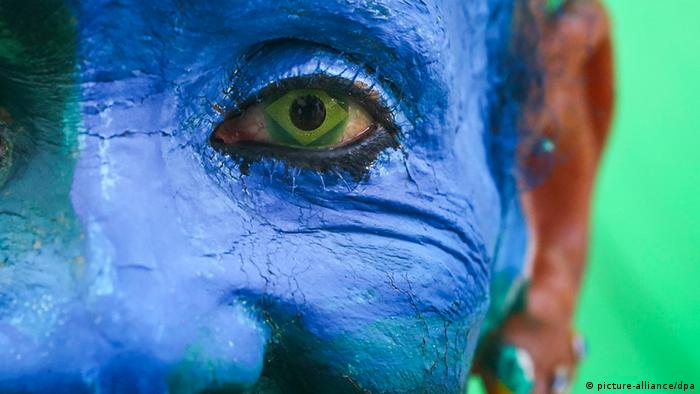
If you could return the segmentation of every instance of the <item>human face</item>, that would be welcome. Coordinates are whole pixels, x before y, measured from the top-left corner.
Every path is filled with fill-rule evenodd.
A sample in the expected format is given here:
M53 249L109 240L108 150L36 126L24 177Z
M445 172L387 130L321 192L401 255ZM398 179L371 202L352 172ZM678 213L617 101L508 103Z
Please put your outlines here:
M4 56L5 64L16 64L27 84L5 82L16 94L2 98L6 110L4 134L12 143L14 168L2 189L0 295L0 389L25 391L196 392L208 389L249 390L258 392L457 392L463 389L488 303L490 268L498 238L503 236L503 192L495 170L507 165L488 148L494 115L505 117L507 103L493 100L499 54L508 43L510 1L487 0L410 2L391 0L361 2L308 0L288 2L213 0L202 2L119 1L47 2L42 8L22 1L2 11L0 27L11 33L5 47L28 46L21 56ZM319 152L295 146L291 157L268 147L265 154L242 157L212 146L211 134L229 109L235 114L250 99L291 78L300 78L312 89L331 90L319 81L334 80L334 94L343 95L342 81L362 82L357 98L388 137L382 145L370 136L355 156L333 150L321 152L334 166L317 165ZM29 22L12 25L20 16Z

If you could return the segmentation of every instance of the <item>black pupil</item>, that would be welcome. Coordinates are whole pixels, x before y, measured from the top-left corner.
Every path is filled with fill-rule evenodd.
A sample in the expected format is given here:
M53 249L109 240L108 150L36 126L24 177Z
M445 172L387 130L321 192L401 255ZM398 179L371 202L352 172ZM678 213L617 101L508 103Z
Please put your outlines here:
M311 131L320 127L323 123L326 117L326 109L321 99L314 95L305 95L295 99L290 108L290 117L293 124L298 128L305 131Z

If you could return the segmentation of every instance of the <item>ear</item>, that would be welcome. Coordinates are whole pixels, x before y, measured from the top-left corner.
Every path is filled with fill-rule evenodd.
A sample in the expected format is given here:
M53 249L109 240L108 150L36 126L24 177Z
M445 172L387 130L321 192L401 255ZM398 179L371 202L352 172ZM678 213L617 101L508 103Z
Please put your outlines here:
M528 296L528 311L534 315L549 319L562 319L561 324L569 324L574 308L586 257L591 199L596 172L611 121L613 102L613 70L609 22L603 7L597 1L571 1L560 15L544 21L540 51L544 72L544 84L543 101L531 106L529 117L534 134L551 142L554 159L548 174L539 183L522 193L522 202L532 236L530 251L533 261L532 281Z
M545 178L533 186L523 185L522 203L531 233L530 256L532 267L531 283L527 291L525 309L509 317L501 333L502 343L511 344L529 353L533 363L535 378L534 393L558 392L572 381L574 368L578 360L572 321L586 256L589 227L590 204L596 171L611 121L613 102L613 67L609 23L606 13L596 0L571 0L554 15L541 15L540 59L543 70L543 88L539 101L529 104L526 120L536 139L547 142L554 159ZM521 165L538 161L532 155L540 154L520 152ZM493 379L484 378L490 393L504 386Z
M551 141L554 157L550 171L542 181L522 194L522 201L532 235L531 254L533 261L532 285L528 299L530 307L546 315L571 316L586 256L589 223L590 203L596 171L611 120L613 101L613 67L608 19L602 7L595 1L572 1L561 15L544 22L541 50L544 73L543 102L531 106L529 117L534 134Z

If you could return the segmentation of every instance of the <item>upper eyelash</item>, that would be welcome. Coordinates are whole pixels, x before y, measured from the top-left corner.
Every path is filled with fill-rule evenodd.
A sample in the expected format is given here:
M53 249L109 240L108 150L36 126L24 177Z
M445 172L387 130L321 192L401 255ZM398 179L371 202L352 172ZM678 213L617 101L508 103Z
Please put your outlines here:
M376 122L380 124L389 132L393 134L398 133L398 127L394 119L394 111L383 104L379 92L371 87L366 88L356 81L345 80L340 78L321 74L288 78L269 85L263 88L250 97L243 100L225 113L224 121L240 115L244 111L251 106L262 103L268 98L277 96L296 89L310 88L327 90L335 93L349 96L361 105Z
M257 44L235 61L224 91L224 101L218 105L229 118L241 112L249 106L260 102L274 93L283 93L285 89L313 86L317 88L332 90L343 94L348 93L378 121L382 122L388 130L398 131L399 117L398 102L402 95L397 86L384 78L372 67L358 61L357 57L342 53L326 45L295 39L278 39ZM383 88L389 87L389 91Z

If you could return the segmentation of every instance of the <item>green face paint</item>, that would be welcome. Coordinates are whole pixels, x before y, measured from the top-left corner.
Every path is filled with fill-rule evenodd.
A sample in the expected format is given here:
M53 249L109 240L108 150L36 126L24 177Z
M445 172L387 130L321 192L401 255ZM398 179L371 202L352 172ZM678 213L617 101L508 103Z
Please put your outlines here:
M5 134L7 133L6 128L4 122L0 121L0 187L1 189L9 175L12 164L12 146L10 141Z
M319 147L329 146L338 141L342 135L349 117L348 105L344 100L331 96L323 90L307 89L300 89L291 91L265 105L263 110L267 128L271 136L277 143L290 146Z
M0 212L10 213L0 215L0 229L9 229L0 233L0 270L6 283L13 283L13 269L23 269L53 278L50 282L37 284L33 280L42 281L40 277L21 274L24 282L13 289L13 298L31 304L34 299L54 285L56 290L55 296L71 290L63 285L71 280L73 266L61 263L73 261L82 255L80 232L70 197L77 150L78 130L81 118L79 88L75 74L77 53L75 19L71 9L60 0L3 0L0 9L0 194ZM21 264L32 261L31 270L27 270L28 264Z

